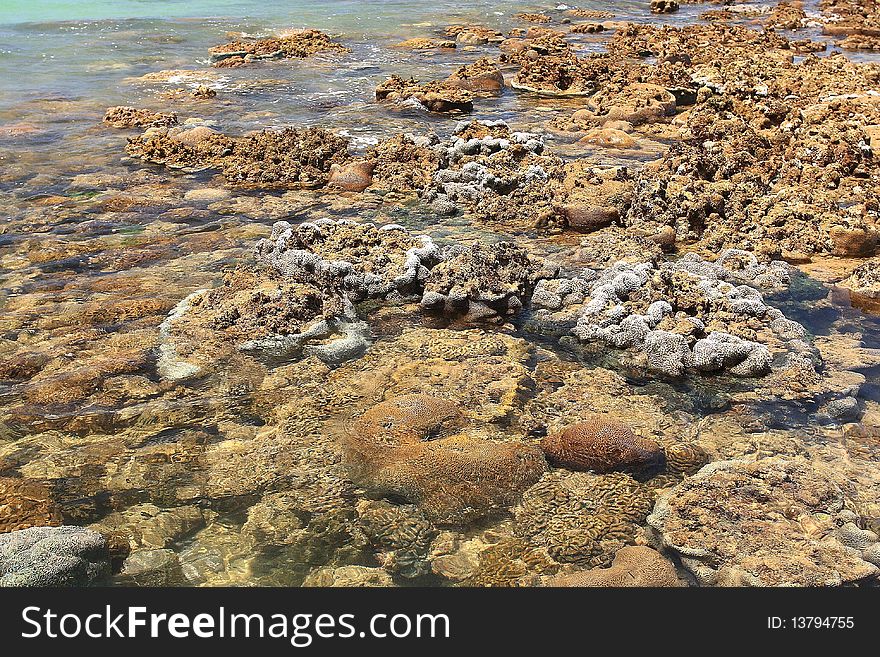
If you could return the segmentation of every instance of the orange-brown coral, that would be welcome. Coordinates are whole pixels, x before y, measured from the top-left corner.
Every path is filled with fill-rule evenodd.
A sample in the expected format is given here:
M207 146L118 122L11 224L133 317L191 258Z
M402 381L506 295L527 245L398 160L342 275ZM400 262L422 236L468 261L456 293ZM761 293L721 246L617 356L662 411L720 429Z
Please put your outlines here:
M421 395L410 395L381 403L358 420L343 441L346 464L354 482L376 492L397 496L419 505L429 519L441 524L463 524L505 508L517 502L522 492L539 478L546 468L546 462L538 449L520 442L498 442L461 434L443 436L461 424L461 416L453 403Z
M566 427L561 431L545 437L541 442L541 447L551 464L575 470L591 470L601 473L614 470L649 471L662 468L665 458L661 447L652 440L638 436L626 424L598 415L587 418L583 421Z
M654 549L644 546L627 546L618 550L610 567L606 568L597 568L554 577L547 582L547 586L560 587L679 587L683 585L673 564Z
M0 477L0 533L10 532L35 526L58 526L63 522L59 506L50 499L50 494L46 487L37 482L18 478Z

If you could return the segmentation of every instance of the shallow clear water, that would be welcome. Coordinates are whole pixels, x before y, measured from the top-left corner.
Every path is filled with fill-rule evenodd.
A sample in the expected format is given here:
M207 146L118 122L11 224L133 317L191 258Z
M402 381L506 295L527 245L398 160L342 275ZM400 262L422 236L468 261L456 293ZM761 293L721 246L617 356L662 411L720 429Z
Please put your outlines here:
M297 221L330 214L391 221L431 233L438 241L511 238L510 233L460 217L439 219L410 203L398 208L370 196L301 193L241 194L217 202L185 195L224 186L219 175L171 173L124 158L127 131L105 129L100 122L107 106L126 105L178 112L182 119L198 118L230 134L286 125L318 125L346 133L360 150L397 131L450 133L456 121L374 104L374 87L392 72L434 80L494 49L480 46L447 54L418 54L390 47L409 37L439 35L447 24L472 21L505 31L525 25L512 15L547 8L532 3L434 0L255 3L250 0L41 2L3 0L0 13L0 356L30 352L47 359L49 373L36 384L0 383L0 476L24 477L45 483L67 523L101 523L132 511L148 519L124 521L153 536L139 545L172 549L182 563L183 584L281 584L302 581L300 548L256 525L268 496L312 475L307 469L286 471L285 455L331 443L352 416L381 398L383 389L409 391L409 379L436 387L441 374L424 375L407 369L419 356L396 345L403 329L424 330L425 322L403 309L377 311L372 319L376 343L390 351L365 372L353 366L327 374L327 389L316 373L297 373L295 363L275 371L218 371L196 383L168 386L156 373L158 324L183 296L221 281L224 269L248 260L251 246L280 218ZM747 399L750 383L713 377L676 383L639 378L613 353L576 354L530 332L525 317L502 332L523 340L530 352L516 364L528 372L525 397L559 386L565 374L584 366L622 372L633 407L646 415L633 420L662 433L703 432L718 439L720 457L732 422L739 422L737 438L772 452L775 440L844 441L845 427L816 420L818 401L768 404ZM880 323L839 299L822 283L805 277L772 301L815 336L844 342L846 370L867 375L860 402L867 408L862 437L847 448L874 450L880 399L875 384ZM306 26L328 31L352 49L349 55L242 69L213 69L208 66L207 48L227 40L227 32L258 34ZM547 118L572 106L510 91L478 105L473 118L504 118L517 128L542 130ZM710 7L690 4L670 16L651 16L644 1L580 2L582 8L611 9L618 19L685 24ZM571 263L580 237L523 231L514 236L537 253ZM219 92L214 102L167 98L161 93L204 82ZM146 506L194 517L175 530L150 517ZM158 84L141 76L169 68L193 71L195 76ZM272 438L304 423L309 445ZM601 50L606 36L582 35L577 43L584 52ZM599 151L590 155L605 164L640 160ZM296 533L296 521L281 519L276 533ZM496 424L513 435L520 429L499 419ZM430 576L415 582L439 583Z

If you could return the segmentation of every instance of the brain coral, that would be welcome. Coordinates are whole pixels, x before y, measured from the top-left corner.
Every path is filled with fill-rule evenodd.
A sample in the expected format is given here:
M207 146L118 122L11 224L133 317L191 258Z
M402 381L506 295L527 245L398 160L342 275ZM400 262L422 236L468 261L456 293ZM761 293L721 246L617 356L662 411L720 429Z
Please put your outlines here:
M679 579L674 565L654 549L644 546L626 546L617 551L610 568L597 568L554 577L547 582L547 586L564 587L679 587L683 585Z
M394 446L407 442L414 442L449 435L463 424L464 419L457 405L451 401L422 394L411 394L396 397L376 405L365 412L356 422L355 431L365 440L371 440L379 444Z
M541 446L550 464L574 470L591 470L601 473L613 470L625 470L639 472L652 472L662 468L665 460L663 451L655 441L638 436L625 424L597 414L548 436L541 441Z
M459 419L448 402L422 396L407 396L403 399L384 402L357 421L343 440L345 460L354 481L371 490L398 496L419 505L430 521L446 524L462 524L517 502L523 490L539 479L546 469L546 463L539 449L521 442L499 442L461 434L429 440L443 433L444 426L454 426ZM428 415L433 408L442 409L439 417ZM389 425L390 433L382 430L382 423Z
M545 547L550 555L558 561L582 564L594 567L609 565L614 555L621 547L634 542L638 530L650 511L654 500L654 493L625 473L594 474L583 472L570 473L558 470L549 473L523 494L521 504L514 508L517 534L527 539L535 546Z
M754 461L734 460L713 463L663 494L647 522L658 532L664 545L680 555L683 564L702 585L763 586L826 586L857 582L876 575L879 568L866 559L864 553L872 547L866 544L855 547L838 530L835 518L855 515L846 509L847 499L839 486L813 462L801 457L776 457Z
M359 525L377 556L384 569L390 573L409 578L415 578L430 572L430 564L427 558L432 542L438 531L425 517L421 510L413 505L395 505L383 500L364 500L358 505Z

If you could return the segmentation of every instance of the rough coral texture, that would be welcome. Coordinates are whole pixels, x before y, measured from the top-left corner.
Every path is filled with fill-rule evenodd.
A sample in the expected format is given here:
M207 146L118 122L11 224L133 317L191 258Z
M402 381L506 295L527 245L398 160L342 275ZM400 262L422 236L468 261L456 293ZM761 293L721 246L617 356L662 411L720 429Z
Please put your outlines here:
M526 250L511 242L502 242L492 245L476 244L470 247L456 246L444 249L442 261L431 270L426 280L420 306L429 311L441 311L447 315L464 315L471 318L477 318L515 314L524 307L535 284L539 279L553 276L557 272L535 259L531 258Z
M521 504L514 508L516 533L534 545L545 548L551 557L559 562L581 564L593 567L609 565L618 549L634 543L640 528L655 502L652 490L623 473L595 474L557 470L545 475L540 481L525 492Z
M781 352L800 362L806 358L803 339L807 332L802 326L785 318L781 311L767 305L758 289L742 282L766 286L785 285L788 276L785 264L760 265L751 254L727 250L713 263L693 254L659 266L649 263L634 264L619 262L607 269L593 282L579 313L573 333L581 341L597 340L618 348L635 348L643 352L647 369L670 376L680 376L684 371L709 372L725 371L738 376L759 376L771 372L775 353ZM548 308L542 316L553 316Z
M358 323L343 300L312 284L285 280L273 271L240 268L227 273L221 286L196 293L184 299L160 327L162 340L159 349L159 372L171 379L194 375L214 362L235 358L236 352L244 352L268 361L277 361L298 357L310 352L332 361L333 351L360 334L363 341L359 353L366 347L367 329Z
M397 297L418 294L428 274L429 268L440 260L440 248L427 236L414 236L399 225L389 224L378 227L373 224L341 220L322 219L293 226L287 222L276 222L270 237L259 242L255 247L258 262L275 271L284 278L301 283L311 283L327 291L333 290L346 295L355 301L371 298Z
M231 184L261 187L306 188L322 186L327 183L331 166L348 160L348 140L321 128L286 128L280 131L262 131L243 138L237 142L231 155L223 160L223 174Z
M516 502L524 489L536 481L547 467L540 450L520 442L499 442L465 434L443 435L460 422L453 408L442 400L411 395L381 403L356 422L343 443L348 469L354 481L372 490L388 495L396 495L418 505L431 521L443 524L464 524L507 507Z
M633 126L660 121L675 114L676 106L676 97L662 86L655 84L619 82L605 85L595 94L587 100L584 107L574 112L569 118L558 119L553 125L558 128L569 131L585 130L591 127L615 121L624 121Z
M375 91L377 100L400 104L410 100L414 101L429 111L437 113L457 113L470 112L473 108L473 95L460 84L448 81L434 81L422 83L412 78L406 79L394 75L387 80L378 85Z
M517 89L555 96L587 95L596 89L596 80L592 68L587 61L578 57L565 40L563 35L556 33L548 33L533 39L526 40L522 48L511 57L521 67L510 84Z
M856 268L851 275L841 282L840 286L849 290L852 304L868 312L880 313L880 261L874 259L863 263Z
M659 444L652 440L638 436L625 424L603 416L593 416L546 437L541 442L541 447L550 464L574 470L590 470L600 473L616 470L625 470L637 473L656 471L664 467L665 456Z
M632 25L616 32L609 45L612 56L656 56L664 67L674 66L687 74L678 86L691 88L693 107L678 118L680 137L660 160L641 169L635 177L632 204L623 218L626 225L656 231L664 227L673 228L677 243L698 242L716 251L732 245L775 257L784 252L804 258L816 253L857 256L871 255L877 244L875 184L865 182L876 178L876 159L872 155L869 133L878 120L876 100L869 91L876 87L878 69L874 63L855 63L840 55L827 58L807 54L802 61L794 64L793 53L819 49L816 44L791 41L775 32L714 24L683 27Z
M840 531L834 519L843 514L847 518L856 515L847 510L848 500L840 486L820 466L800 457L772 457L754 461L736 460L713 463L662 495L648 519L666 547L679 555L684 566L704 585L753 586L833 586L859 582L877 574L877 566L864 558L862 554L876 544L876 535Z
M382 500L362 502L358 507L359 519L359 527L368 539L371 549L382 566L388 573L408 579L414 579L428 574L432 570L427 556L438 531L417 506L411 505L395 505Z
M264 130L242 137L230 137L200 125L192 129L172 128L151 128L139 137L130 139L127 148L128 153L145 161L170 167L194 170L220 169L228 183L239 186L266 188L313 188L327 184L332 165L345 163L350 158L347 139L320 128L286 128L280 131Z
M372 182L375 187L399 192L422 191L431 183L433 176L444 164L443 155L433 148L437 141L428 137L418 137L411 135L398 134L382 141L370 150L367 156L375 162Z
M178 119L176 114L159 112L125 106L115 106L107 109L102 121L115 128L125 128L168 127L177 125Z
M110 553L106 539L100 534L92 530L70 526L54 527L36 527L0 534L0 586L86 586L110 575Z
M253 61L279 59L301 59L320 53L344 53L349 52L348 48L332 40L330 36L318 30L306 29L281 36L243 41L236 41L213 47L209 50L211 59L215 66L227 66L232 62L237 65L242 65Z
M598 568L557 576L547 581L546 585L554 587L681 587L684 583L679 579L675 566L657 551L647 546L626 546L617 551L610 567L606 568Z

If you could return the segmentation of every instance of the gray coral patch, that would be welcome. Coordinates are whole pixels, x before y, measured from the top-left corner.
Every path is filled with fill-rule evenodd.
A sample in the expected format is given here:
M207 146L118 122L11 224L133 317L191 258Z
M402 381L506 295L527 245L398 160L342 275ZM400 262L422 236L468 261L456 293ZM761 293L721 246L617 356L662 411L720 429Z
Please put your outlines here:
M94 583L110 574L111 567L109 550L106 539L99 533L88 529L70 526L55 527L33 527L0 535L0 586L82 586Z
M799 351L796 343L808 335L803 326L784 317L782 312L768 305L755 285L761 282L774 286L784 285L788 282L787 266L780 262L760 266L751 254L727 249L712 263L692 254L664 264L617 262L591 281L589 290L583 297L575 296L565 301L548 285L539 290L539 303L546 309L562 313L568 305L579 314L572 332L581 342L597 341L621 349L634 349L642 354L644 364L649 371L676 378L686 372L705 373L725 372L736 376L755 377L769 373L777 356ZM729 269L720 263L736 263L737 268Z

